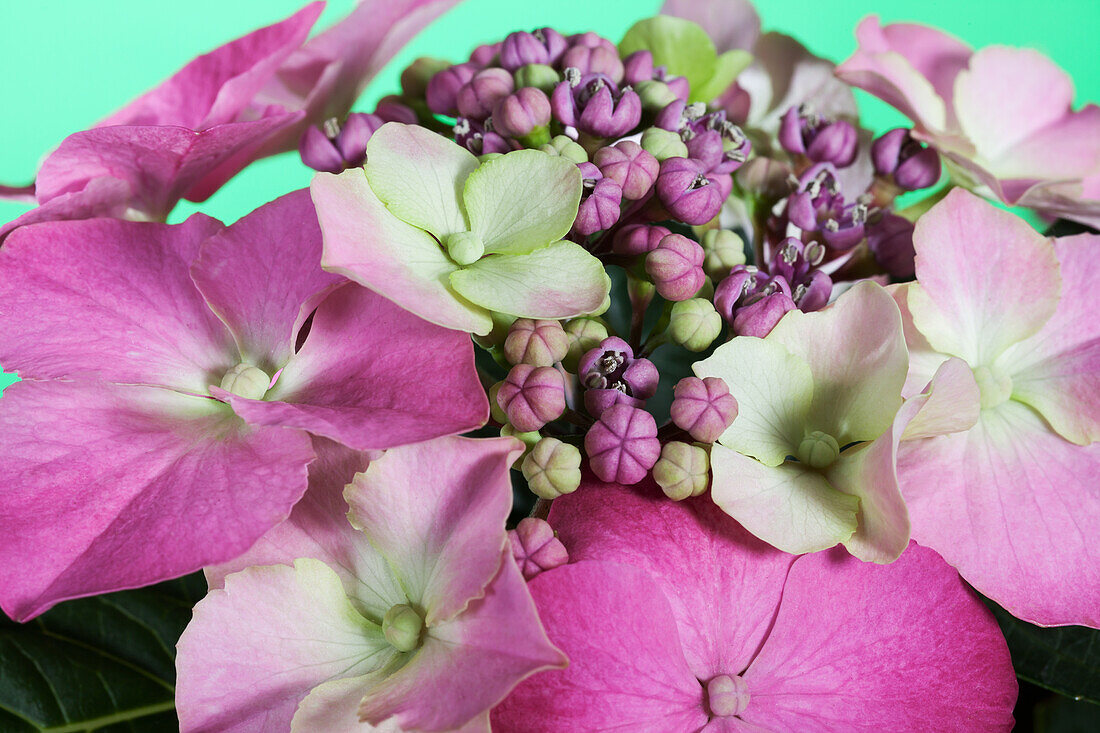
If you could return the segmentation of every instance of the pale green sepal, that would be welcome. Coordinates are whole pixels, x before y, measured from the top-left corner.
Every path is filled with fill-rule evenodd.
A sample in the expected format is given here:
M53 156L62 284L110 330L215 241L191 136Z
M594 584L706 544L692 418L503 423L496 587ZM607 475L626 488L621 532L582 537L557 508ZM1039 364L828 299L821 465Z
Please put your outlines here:
M792 354L782 345L773 341L747 336L738 336L718 348L710 357L695 364L693 369L698 377L721 377L738 403L738 416L719 438L721 444L738 452L752 457L769 466L779 466L788 455L795 455L805 435L806 425L814 394L813 375L805 361Z
M689 101L711 102L723 94L729 87L740 73L752 63L754 57L749 52L741 49L734 49L718 55L712 76L698 88L692 87Z
M466 179L478 166L477 158L469 151L444 137L423 127L390 122L384 125L371 136L367 146L366 176L373 191L391 212L402 220L441 238L451 233L469 230L462 205L461 196Z
M610 290L610 281L600 261L574 242L559 241L525 255L488 255L472 265L451 274L450 281L454 290L471 302L490 310L520 317L553 319L573 317L593 312L602 305Z
M620 56L625 57L638 50L648 50L652 53L654 66L666 66L669 76L683 76L687 78L692 92L703 87L713 75L718 58L713 42L702 28L691 21L671 16L656 16L636 22L626 33L619 45Z
M834 489L820 473L796 463L769 466L717 444L712 447L710 458L713 477L711 495L714 502L755 536L783 551L798 554L823 550L849 540L858 527L859 499Z
M582 179L578 167L567 158L551 155L539 150L522 150L511 152L484 163L467 178L463 198L471 230L480 236L487 254L526 254L559 240L568 233L577 215L582 188Z

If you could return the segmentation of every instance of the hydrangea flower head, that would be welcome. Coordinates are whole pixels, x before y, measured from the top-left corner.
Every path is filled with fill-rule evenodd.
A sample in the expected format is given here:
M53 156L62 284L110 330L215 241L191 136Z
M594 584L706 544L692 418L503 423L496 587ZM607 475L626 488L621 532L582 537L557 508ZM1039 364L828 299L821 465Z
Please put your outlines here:
M416 314L442 326L483 335L492 330L491 312L527 318L566 318L600 310L611 286L601 263L579 245L562 240L574 223L581 194L581 173L570 160L535 150L514 151L482 162L464 148L425 128L388 122L369 139L365 170L349 170L339 175L318 174L311 187L325 237L324 267L353 279Z

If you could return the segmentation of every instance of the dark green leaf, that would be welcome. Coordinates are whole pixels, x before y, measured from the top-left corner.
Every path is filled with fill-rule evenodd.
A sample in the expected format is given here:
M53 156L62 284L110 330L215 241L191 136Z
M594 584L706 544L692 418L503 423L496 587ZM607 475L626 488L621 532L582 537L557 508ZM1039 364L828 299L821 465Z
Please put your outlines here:
M1018 677L1071 698L1100 704L1100 631L1076 626L1043 628L1021 621L991 602L987 602L1001 627L1009 646L1014 667Z
M47 731L54 733L97 730L115 733L174 729L174 652L176 641L190 619L192 607L206 591L201 573L150 587L67 602L25 624L15 623L0 615L0 731Z

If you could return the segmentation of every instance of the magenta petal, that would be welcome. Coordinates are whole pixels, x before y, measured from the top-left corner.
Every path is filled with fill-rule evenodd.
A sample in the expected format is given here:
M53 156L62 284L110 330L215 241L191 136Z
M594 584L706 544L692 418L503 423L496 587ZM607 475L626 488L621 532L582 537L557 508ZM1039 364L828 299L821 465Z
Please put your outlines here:
M1010 731L1017 687L1006 644L991 614L943 560L931 550L912 544L896 563L881 567L863 563L837 550L797 558L788 576L779 612L767 641L745 674L751 698L740 718L771 730L812 731Z
M209 240L202 246L201 255L191 268L191 276L212 310L219 315L233 333L243 360L272 374L284 365L293 354L296 333L326 291L344 280L320 268L321 234L308 190L304 189L284 196L257 209Z
M520 684L492 713L494 729L530 733L559 733L563 731L630 731L634 733L667 733L671 731L696 731L707 723L702 686L683 656L676 619L659 585L644 570L614 563L583 561L540 574L529 586L551 640L569 656L569 668L546 672Z
M59 378L83 375L121 383L160 385L202 394L238 361L231 336L206 305L187 273L202 241L221 229L221 223L197 214L183 224L175 226L105 220L46 223L17 230L0 252L0 363L27 379Z
M504 438L476 440L467 438L447 437L428 442L394 448L372 463L345 491L352 523L363 531L373 548L388 560L393 574L402 580L405 593L425 610L425 622L429 627L450 620L462 611L499 572L502 550L506 549L505 521L511 507L511 486L508 469L523 448L516 439Z
M644 569L659 584L670 604L683 642L683 652L694 675L701 679L742 669L749 663L766 635L782 591L782 582L794 556L776 551L744 530L706 497L677 503L668 500L649 480L633 491L614 484L601 484L588 477L577 491L554 500L549 519L573 560L604 560Z
M541 669L566 667L567 659L548 639L526 585L508 549L502 553L500 571L485 590L485 596L471 601L465 611L455 618L428 629L424 645L402 669L378 683L363 700L358 712L362 719L376 725L389 719L405 730L451 730L479 717L502 700L517 683Z
M1080 624L1100 628L1100 564L1097 560L1095 540L1100 534L1100 501L1095 490L1095 477L1100 475L1100 444L1078 447L1057 435L1029 408L1011 400L992 410L983 410L978 424L966 433L902 443L898 465L902 491L908 505L914 539L940 552L974 587L1019 618L1042 625Z
M285 518L306 488L306 465L314 458L307 435L294 431L246 427L218 402L155 388L118 386L101 383L23 381L6 388L0 413L0 483L5 492L0 518L0 601L9 616L23 621L66 599L146 585L227 560L247 549L261 534Z
M335 440L357 450L383 449L474 429L487 421L489 405L474 368L472 343L467 334L438 327L420 319L370 291L349 282L328 295L315 312L309 334L300 351L291 358L264 402L227 395L236 412L250 424L295 427Z
M191 61L173 76L100 123L100 126L125 125L177 125L199 130L235 120L289 55L302 44L324 7L322 2L313 2L286 19L243 36Z

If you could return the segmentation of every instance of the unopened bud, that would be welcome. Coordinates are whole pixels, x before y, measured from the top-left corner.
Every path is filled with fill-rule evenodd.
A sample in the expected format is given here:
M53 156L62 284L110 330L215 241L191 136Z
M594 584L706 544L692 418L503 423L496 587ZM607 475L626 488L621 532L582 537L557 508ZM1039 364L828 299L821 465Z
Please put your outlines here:
M672 441L663 445L659 459L652 469L654 479L668 498L678 501L694 496L698 496L706 491L709 479L709 456L706 450L699 446L679 441Z
M709 300L700 297L673 303L668 333L673 342L692 352L700 352L709 347L721 332L722 319Z
M504 344L504 354L512 364L526 364L549 367L565 358L570 346L570 339L560 323L554 320L538 320L522 318L514 322Z
M656 127L650 127L643 132L640 145L656 159L661 162L671 158L686 158L688 154L687 147L678 134Z
M523 461L521 470L532 492L541 498L550 500L575 491L580 484L582 455L577 447L552 437L546 437L538 441Z
M704 272L713 279L719 280L729 274L731 268L745 263L746 259L743 239L733 231L725 229L713 229L705 232L702 237L700 243L705 254L703 265Z
M566 356L562 360L563 365L570 372L576 373L581 356L598 346L603 341L609 337L607 326L599 318L582 317L584 318L575 318L565 323L564 327L568 340L568 348Z

